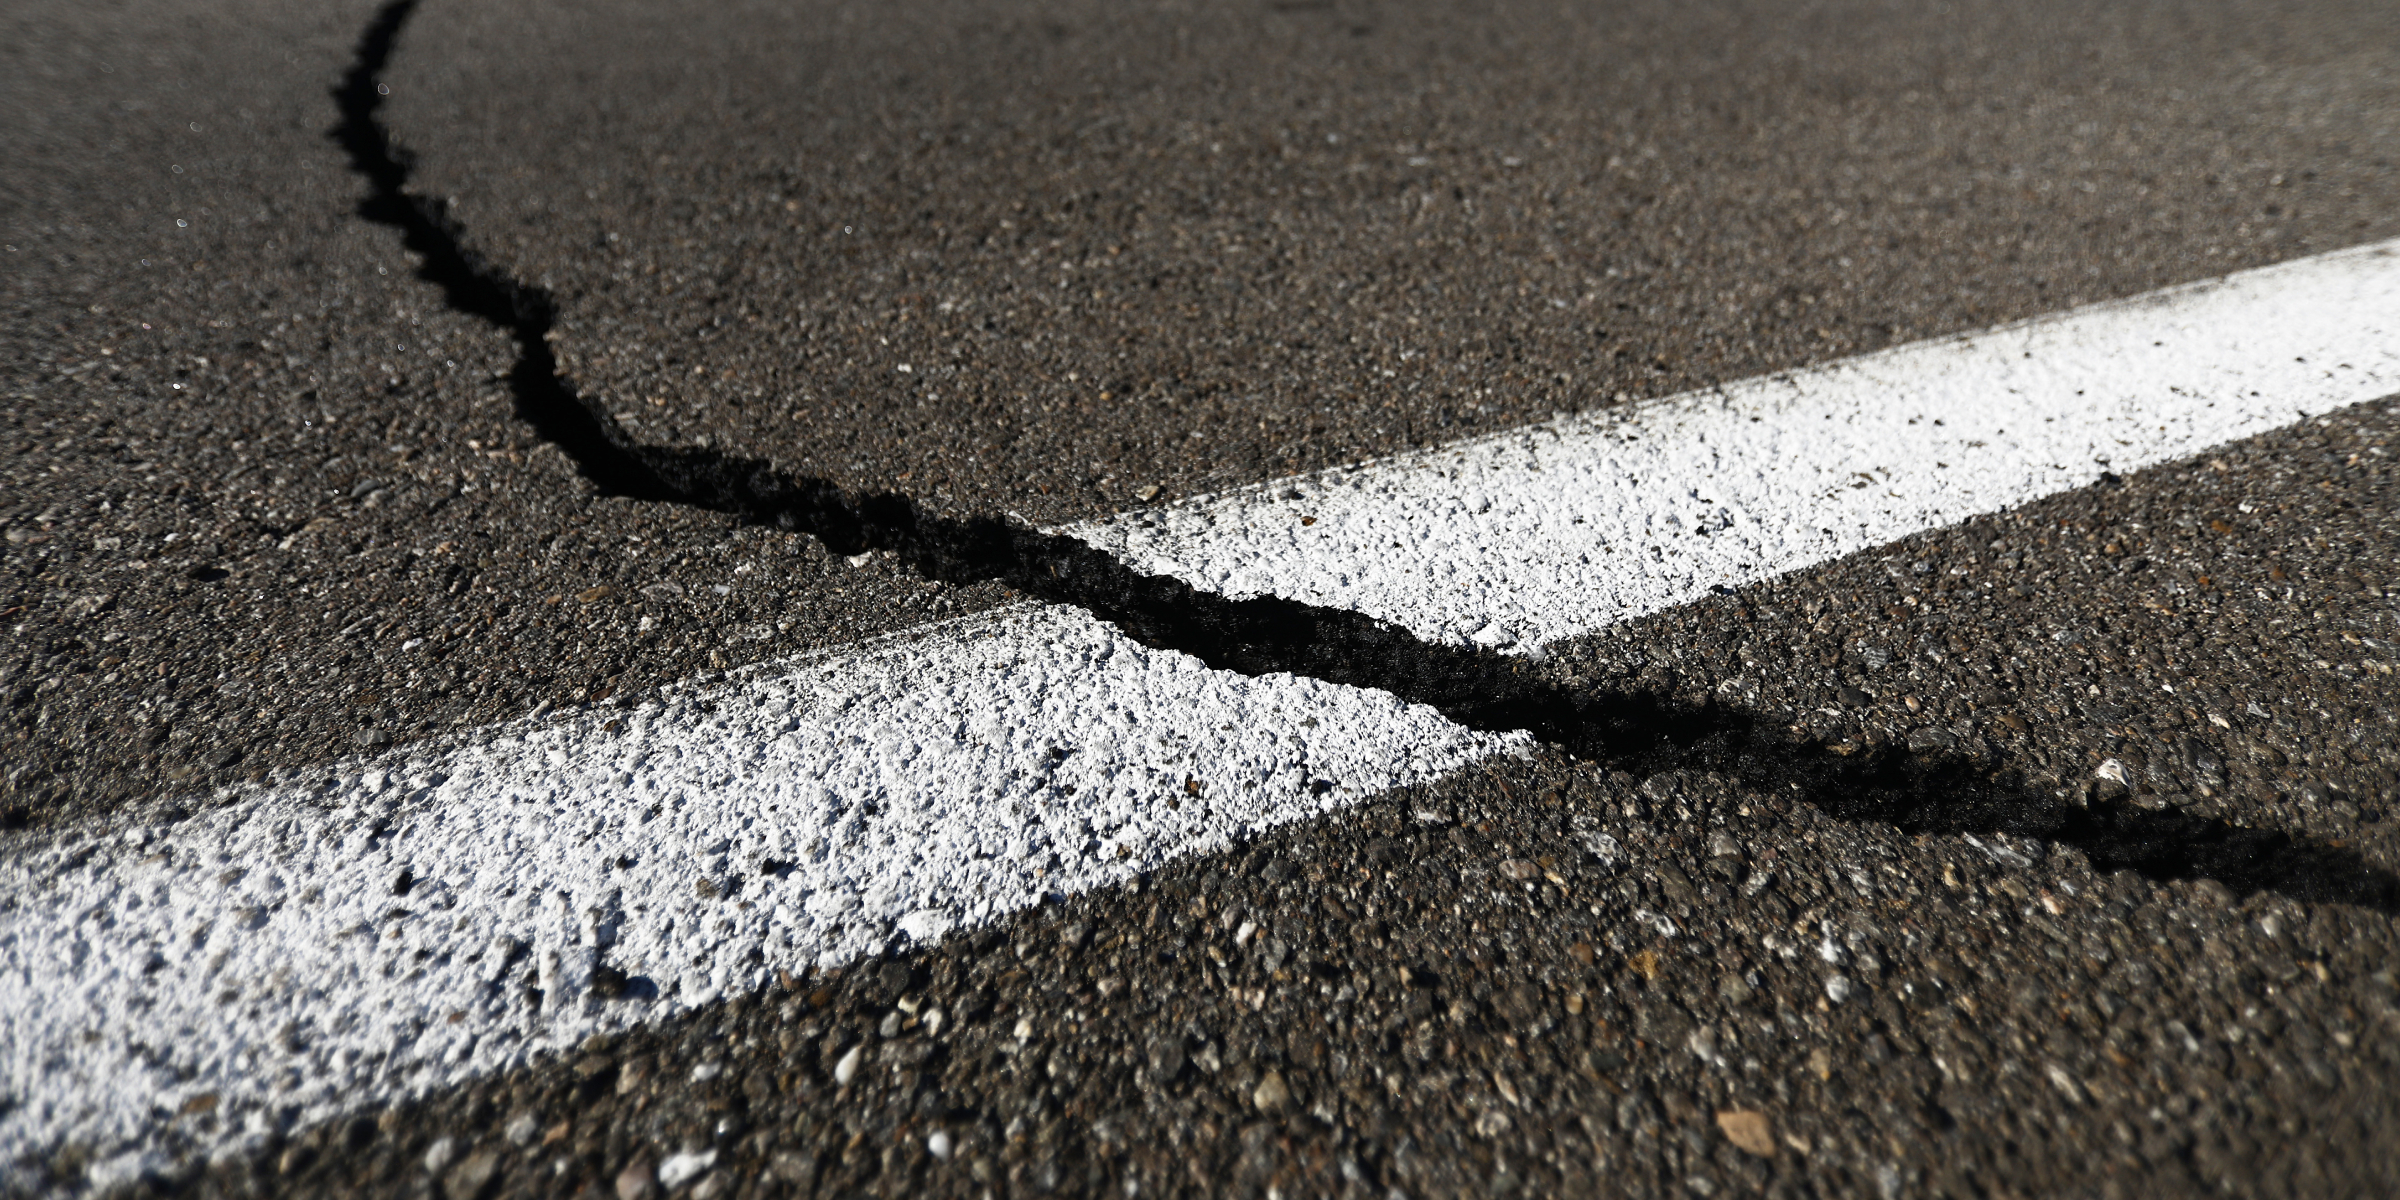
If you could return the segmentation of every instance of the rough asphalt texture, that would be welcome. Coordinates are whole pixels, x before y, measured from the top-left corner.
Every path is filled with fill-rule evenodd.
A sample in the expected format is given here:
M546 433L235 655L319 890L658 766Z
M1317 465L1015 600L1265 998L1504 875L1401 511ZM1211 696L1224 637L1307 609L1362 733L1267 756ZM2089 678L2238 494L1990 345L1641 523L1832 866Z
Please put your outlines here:
M1015 511L1043 525L1234 483L1439 441L1629 397L1675 392L2391 235L2400 88L2387 66L2400 20L2387 6L2287 5L2233 15L2044 4L1980 10L1888 5L1652 2L1627 5L1067 4L440 6L424 9L393 59L386 119L482 246L559 297L558 353L570 381L656 443L725 445L858 490L896 489L952 513Z
M0 74L16 124L0 166L7 264L0 358L8 442L0 467L0 822L15 826L134 800L181 795L264 773L886 631L996 601L999 589L932 589L877 562L853 568L805 539L742 530L720 517L598 496L513 417L508 339L482 322L446 310L390 234L353 213L364 188L326 133L338 118L330 96L375 8L251 4L203 18L170 5L12 14Z
M483 1195L641 1194L676 1155L716 1155L695 1187L716 1195L1223 1193L1414 1195L1592 1192L1957 1195L2383 1194L2394 1188L2400 1043L2392 802L2394 475L2400 403L1909 542L1630 627L1559 654L1551 670L1583 686L1729 698L1791 723L1791 754L1960 756L2079 811L2114 812L2172 854L2239 827L2286 832L2306 846L2252 855L2239 891L2204 873L2097 869L2086 847L1945 825L1939 800L1905 829L1756 791L1710 747L1644 776L1552 755L1480 771L1161 872L1139 888L1080 898L906 959L864 963L419 1106L313 1132L201 1179L202 1191Z
M2394 408L2387 404L1623 627L1541 667L1564 685L1728 705L1789 740L1502 764L890 963L867 963L554 1064L157 1181L156 1190L501 1195L1124 1192L1664 1192L2381 1194L2396 1188L2393 789ZM659 445L718 444L863 491L900 490L944 511L1065 519L1613 400L1674 390L2393 234L2393 16L2332 5L2111 17L1646 8L1608 19L1299 6L1083 17L981 9L621 14L435 5L416 13L390 69L392 128L488 255L557 296L568 381ZM10 820L39 822L875 632L996 600L714 515L597 496L514 418L507 338L442 306L387 231L357 219L327 96L374 12L256 9L204 20L158 10L12 16L7 186L6 783ZM1964 824L1933 795L1883 809L1757 790L1766 756L1940 759L1998 776L2024 803ZM11 1186L74 1176L72 1148Z

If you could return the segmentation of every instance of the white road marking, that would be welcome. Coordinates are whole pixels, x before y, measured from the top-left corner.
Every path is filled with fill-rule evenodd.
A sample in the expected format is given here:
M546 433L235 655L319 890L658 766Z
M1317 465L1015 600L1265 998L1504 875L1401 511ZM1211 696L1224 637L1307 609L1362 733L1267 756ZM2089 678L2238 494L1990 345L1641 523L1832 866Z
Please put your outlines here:
M2340 407L2400 392L2400 242L2388 242L1663 401L1565 419L1352 468L1268 483L1066 530L1141 570L1234 596L1272 595L1367 613L1433 641L1531 651L1557 640L1932 529L2190 454Z
M762 986L775 969L855 959L900 932L918 940L1138 871L1507 749L1524 739L1474 734L1386 694L1282 676L1247 679L1137 646L1081 612L1028 608L678 691L653 707L488 730L464 746L330 768L306 784L234 794L165 831L112 825L30 844L0 875L0 1163L79 1143L98 1158L93 1183L126 1178L169 1154L244 1150L281 1122L307 1124L515 1065L588 1036ZM1143 566L1234 593L1270 592L1366 611L1437 639L1535 649L1545 642L1736 585L2400 390L2400 258L2389 243L1997 330L1179 506L1075 531ZM598 962L637 976L652 998L601 999L591 988Z
M1095 886L1405 783L1430 780L1525 740L1472 733L1388 694L1281 675L1250 679L1140 646L1077 610L1024 607L853 652L788 663L637 709L505 727L457 750L333 767L302 784L249 792L165 830L117 827L63 838L0 867L0 1094L0 1165L71 1142L98 1152L97 1182L128 1178L176 1153L240 1151L283 1120L307 1124L519 1064L587 1037L766 986L776 970L839 962ZM657 990L655 998L600 999L593 990L595 958Z

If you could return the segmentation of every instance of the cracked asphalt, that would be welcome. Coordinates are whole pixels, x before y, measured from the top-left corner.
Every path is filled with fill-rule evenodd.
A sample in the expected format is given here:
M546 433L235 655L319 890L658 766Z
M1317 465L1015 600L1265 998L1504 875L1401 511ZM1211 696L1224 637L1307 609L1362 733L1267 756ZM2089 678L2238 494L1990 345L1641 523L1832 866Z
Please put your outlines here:
M2124 836L2082 840L2027 808L1964 827L1931 795L1904 810L1784 794L1722 746L1639 763L1549 750L1303 825L896 959L827 972L554 1062L146 1181L156 1193L477 1195L1750 1193L1807 1196L2393 1192L2400 1019L2395 983L2393 402L2382 402L1558 646L1538 670L1562 689L1732 706L1802 756L1941 755L2065 803ZM478 253L555 296L562 380L647 445L719 449L952 516L1081 517L2395 235L2393 15L2372 5L1964 14L1928 9L1642 5L1601 15L1407 6L652 8L429 3L402 30L383 117ZM210 787L864 637L1006 601L720 514L605 495L518 419L508 336L446 306L390 230L360 219L329 96L377 10L250 3L198 16L160 5L7 17L6 304L1 803L15 838L131 805L190 805ZM6 1184L34 1193L77 1174L72 1147Z

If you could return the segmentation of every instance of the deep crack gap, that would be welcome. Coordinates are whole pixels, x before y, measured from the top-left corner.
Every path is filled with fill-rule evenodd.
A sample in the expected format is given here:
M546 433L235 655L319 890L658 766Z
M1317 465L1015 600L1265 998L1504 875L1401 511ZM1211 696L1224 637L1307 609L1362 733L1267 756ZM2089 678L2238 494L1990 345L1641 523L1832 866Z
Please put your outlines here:
M1652 694L1571 690L1524 672L1525 663L1484 650L1433 644L1362 614L1271 597L1236 600L1137 571L1081 541L988 516L962 520L928 514L904 494L852 494L825 480L785 475L761 459L642 445L608 414L583 401L560 375L549 343L557 308L547 291L512 278L473 250L445 202L406 192L411 160L376 117L386 93L379 79L418 0L395 0L380 10L361 39L354 64L334 92L342 119L330 133L371 188L357 209L365 219L397 228L449 305L509 331L519 350L510 375L518 415L608 495L693 506L816 538L836 554L889 551L925 578L958 585L995 580L1039 599L1084 608L1149 647L1188 653L1213 668L1253 675L1282 672L1387 691L1483 732L1526 731L1585 760L1641 776L1676 769L1722 773L1770 794L1791 793L1842 820L1889 824L1911 834L2003 833L2073 845L2099 870L2131 869L2157 880L2211 878L2244 895L2264 889L2312 902L2343 902L2400 914L2400 881L2345 848L2173 811L2153 812L2120 802L2090 806L2047 793L1985 762L1880 749L1847 755L1787 736L1778 721L1711 702L1695 705Z

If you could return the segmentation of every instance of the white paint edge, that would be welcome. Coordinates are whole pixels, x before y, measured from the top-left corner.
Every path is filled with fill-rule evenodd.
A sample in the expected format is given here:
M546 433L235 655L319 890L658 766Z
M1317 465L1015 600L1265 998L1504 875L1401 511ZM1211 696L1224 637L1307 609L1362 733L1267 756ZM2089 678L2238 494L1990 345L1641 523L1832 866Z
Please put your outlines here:
M335 766L303 785L247 790L170 829L122 826L62 837L0 868L0 1091L15 1103L0 1119L0 1165L79 1143L99 1161L89 1183L129 1180L184 1155L247 1151L268 1135L507 1069L581 1040L767 986L776 971L843 962L1100 885L1410 782L1429 781L1525 739L1478 735L1387 694L1283 675L1247 678L1141 646L1078 610L1029 606L672 695L648 706L504 728L475 745ZM600 960L652 983L656 998L601 1000L590 987Z
M1377 462L1239 489L1064 530L1142 570L1236 597L1272 595L1366 613L1439 643L1484 645L1519 653L1736 587L2176 458L2400 390L2400 240L2333 253L1962 336L1922 342L1834 364L1548 423Z
M0 1027L0 1164L78 1144L98 1162L85 1183L127 1180L180 1154L244 1152L268 1135L516 1066L597 1033L670 1016L811 963L836 962L1100 885L1390 787L1428 780L1525 739L1474 734L1387 694L1283 676L1248 679L1136 645L1083 613L1031 606L676 692L650 707L488 730L471 743L334 766L306 786L240 791L167 830L120 824L52 837L0 868ZM1548 641L1891 540L2400 390L2400 258L2388 243L1825 367L1229 494L1073 531L1141 567L1240 595L1270 592L1369 612L1431 638L1535 650ZM599 957L657 986L653 1000L599 1000L589 987ZM740 883L704 897L699 879Z

